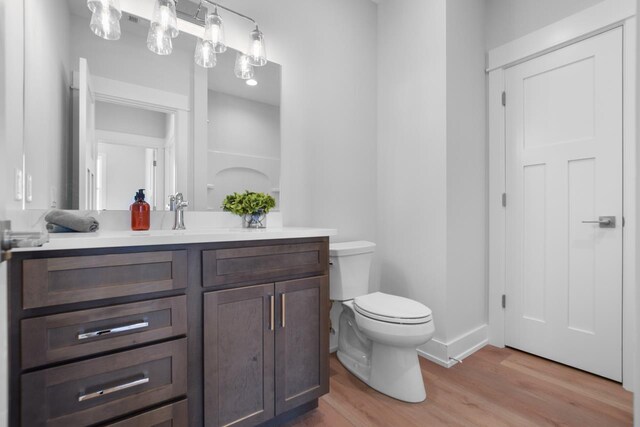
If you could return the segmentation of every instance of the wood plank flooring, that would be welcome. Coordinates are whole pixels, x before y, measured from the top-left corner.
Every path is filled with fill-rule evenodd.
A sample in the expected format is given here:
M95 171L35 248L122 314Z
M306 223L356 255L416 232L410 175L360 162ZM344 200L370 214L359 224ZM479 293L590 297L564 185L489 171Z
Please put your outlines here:
M559 364L511 349L503 349L487 346L448 370L421 358L421 367L427 390L427 400L419 404L410 404L398 401L370 389L348 372L332 354L331 361L331 392L320 399L318 409L290 423L289 427L329 426L333 427L352 426L519 426L553 426L608 427L632 425L632 394L624 390L620 384Z

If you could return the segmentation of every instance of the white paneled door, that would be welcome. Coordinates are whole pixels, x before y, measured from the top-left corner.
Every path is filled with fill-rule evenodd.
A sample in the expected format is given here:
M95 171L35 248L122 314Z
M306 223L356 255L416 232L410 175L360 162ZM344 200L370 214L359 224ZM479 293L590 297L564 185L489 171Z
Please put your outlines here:
M505 70L506 122L507 254L506 345L619 381L622 375L622 159L622 30L617 28Z

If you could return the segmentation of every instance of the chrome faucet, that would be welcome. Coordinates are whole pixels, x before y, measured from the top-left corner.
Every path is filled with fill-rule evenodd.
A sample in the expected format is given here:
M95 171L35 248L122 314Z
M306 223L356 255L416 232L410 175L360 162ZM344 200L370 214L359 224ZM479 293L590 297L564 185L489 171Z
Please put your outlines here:
M186 228L184 222L184 208L189 207L189 202L184 200L182 193L178 193L174 196L169 196L169 207L171 211L175 211L175 219L174 223L173 230L185 230Z

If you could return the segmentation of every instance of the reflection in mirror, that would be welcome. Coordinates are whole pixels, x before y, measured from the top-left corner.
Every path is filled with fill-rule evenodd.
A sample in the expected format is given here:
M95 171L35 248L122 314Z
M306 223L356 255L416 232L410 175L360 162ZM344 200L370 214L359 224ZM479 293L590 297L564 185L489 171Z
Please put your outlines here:
M272 63L255 68L254 78L258 85L250 86L233 74L237 51L230 48L224 54L218 54L216 68L205 70L209 83L208 102L194 103L194 76L203 70L193 62L197 38L183 31L173 42L171 55L160 56L146 49L149 21L122 11L120 40L106 40L95 35L89 27L91 16L86 0L25 0L25 133L24 137L26 208L45 209L51 207L66 209L128 209L137 190L144 187L152 209L165 209L169 195L181 191L188 200L195 187L207 188L206 209L219 210L224 194L245 189L270 193L278 200L280 167L280 66ZM189 166L193 164L193 116L208 117L208 149L206 178L195 177ZM184 1L178 5L196 9L198 5Z
M223 199L228 194L247 190L271 194L276 200L276 207L279 207L280 155L280 66L273 63L255 69L252 81L240 79L227 71L233 68L236 55L220 55L217 67L208 70L208 128L207 209L220 212Z

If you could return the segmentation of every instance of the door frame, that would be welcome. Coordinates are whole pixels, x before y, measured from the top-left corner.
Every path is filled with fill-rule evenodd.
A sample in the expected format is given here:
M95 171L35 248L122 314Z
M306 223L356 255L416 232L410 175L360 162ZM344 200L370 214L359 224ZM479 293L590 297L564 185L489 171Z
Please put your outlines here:
M488 177L489 243L488 304L489 344L499 347L505 347L505 311L502 306L502 298L506 290L506 210L502 203L502 195L506 190L505 108L502 104L502 94L505 89L505 69L591 37L617 27L623 28L623 214L626 222L623 231L623 276L622 367L623 386L628 390L633 390L635 326L635 284L636 270L635 263L636 243L636 134L635 123L636 29L636 2L632 0L606 0L583 11L501 46L489 51L487 59L488 93L488 124L489 140Z

